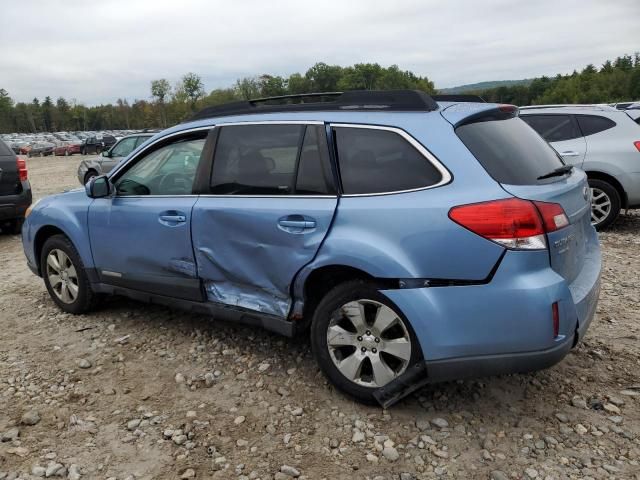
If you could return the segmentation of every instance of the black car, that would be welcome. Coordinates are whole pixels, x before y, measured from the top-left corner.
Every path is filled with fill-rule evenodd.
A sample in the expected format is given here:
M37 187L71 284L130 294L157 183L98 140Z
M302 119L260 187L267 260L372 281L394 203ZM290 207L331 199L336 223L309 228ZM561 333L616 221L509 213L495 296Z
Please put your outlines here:
M105 135L102 137L103 149L107 150L117 143L117 138L111 135Z
M31 187L28 178L25 159L19 157L0 139L0 227L5 231L9 231L15 233L20 233L21 227L24 220L26 210L31 205L32 199Z
M103 142L99 140L94 136L92 137L88 137L83 140L81 147L81 155L94 154L100 154L104 148Z

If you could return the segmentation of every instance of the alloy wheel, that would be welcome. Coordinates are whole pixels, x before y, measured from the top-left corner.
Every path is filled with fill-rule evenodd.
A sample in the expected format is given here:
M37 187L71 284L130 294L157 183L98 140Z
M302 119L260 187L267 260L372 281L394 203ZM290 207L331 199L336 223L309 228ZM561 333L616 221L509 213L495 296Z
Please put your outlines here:
M591 223L595 226L601 223L611 214L612 204L611 199L607 193L600 189L592 187L591 190Z
M391 308L377 301L366 299L361 299L347 303L333 313L327 331L327 346L332 360L337 369L349 380L360 385L374 388L383 386L393 380L406 371L410 361L412 352L411 338L406 325L399 315Z
M52 249L47 256L46 272L50 286L58 299L67 304L73 303L78 296L79 290L79 282L76 269L68 255L60 249Z

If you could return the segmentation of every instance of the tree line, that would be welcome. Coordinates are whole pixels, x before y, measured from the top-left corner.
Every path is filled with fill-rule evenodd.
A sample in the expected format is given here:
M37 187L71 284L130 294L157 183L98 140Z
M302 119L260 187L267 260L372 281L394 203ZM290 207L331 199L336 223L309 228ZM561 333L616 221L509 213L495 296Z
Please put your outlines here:
M364 63L346 67L317 62L303 74L295 73L285 77L265 74L260 76L240 78L231 87L214 89L207 93L201 77L194 73L188 73L172 85L168 78L150 81L150 98L131 101L120 98L113 104L88 106L60 97L54 100L49 95L41 101L36 97L32 102L14 102L7 91L0 87L0 133L81 130L163 128L183 121L199 109L238 100L293 94L354 90L417 89L429 93L436 93L433 82L426 77L401 69L397 66L383 67L375 63ZM552 77L543 76L533 79L529 84L508 86L470 92L484 97L487 101L522 105L556 103L601 103L640 99L640 54L624 55L605 63L599 68L589 64L580 72Z

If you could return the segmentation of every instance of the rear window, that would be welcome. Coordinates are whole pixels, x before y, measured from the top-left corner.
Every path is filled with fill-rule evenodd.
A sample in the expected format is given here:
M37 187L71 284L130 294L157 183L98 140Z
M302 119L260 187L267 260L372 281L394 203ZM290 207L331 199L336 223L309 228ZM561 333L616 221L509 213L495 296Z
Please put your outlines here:
M557 154L538 134L519 118L513 118L505 120L495 120L481 121L460 126L456 130L457 135L490 175L497 181L504 184L519 185L531 185L539 183L538 177L542 176L563 165Z
M387 130L368 128L334 127L340 172L344 194L369 194L395 192L417 189L434 185L442 180L442 176L435 166L399 134Z
M581 130L584 136L592 135L607 130L616 126L616 123L611 119L599 116L589 115L576 115L577 120Z
M5 141L0 140L0 156L13 156L14 152L3 142Z

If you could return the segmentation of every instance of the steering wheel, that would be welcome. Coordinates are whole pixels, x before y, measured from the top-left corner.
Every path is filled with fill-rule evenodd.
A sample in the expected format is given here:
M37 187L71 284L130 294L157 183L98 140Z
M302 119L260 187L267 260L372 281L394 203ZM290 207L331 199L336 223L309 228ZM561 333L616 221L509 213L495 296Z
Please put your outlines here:
M158 185L158 191L163 192L166 190L170 191L173 189L179 188L181 189L180 193L184 193L192 184L192 178L185 174L178 172L171 172L162 176ZM182 180L184 181L184 185L179 185L177 181Z

